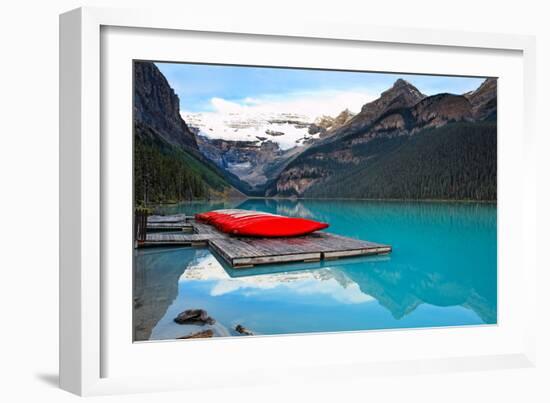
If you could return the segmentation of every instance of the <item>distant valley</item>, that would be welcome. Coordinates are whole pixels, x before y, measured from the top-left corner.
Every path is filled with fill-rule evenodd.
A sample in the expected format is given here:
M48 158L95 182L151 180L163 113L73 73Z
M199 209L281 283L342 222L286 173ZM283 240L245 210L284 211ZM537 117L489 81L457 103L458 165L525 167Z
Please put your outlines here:
M248 185L245 190L249 195L264 196L266 186L280 174L290 160L321 139L329 137L333 132L351 119L353 115L349 110L345 110L336 117L324 116L313 118L292 113L244 115L231 114L223 120L202 114L184 116L196 136L198 146L202 154L216 164L219 168L235 175Z

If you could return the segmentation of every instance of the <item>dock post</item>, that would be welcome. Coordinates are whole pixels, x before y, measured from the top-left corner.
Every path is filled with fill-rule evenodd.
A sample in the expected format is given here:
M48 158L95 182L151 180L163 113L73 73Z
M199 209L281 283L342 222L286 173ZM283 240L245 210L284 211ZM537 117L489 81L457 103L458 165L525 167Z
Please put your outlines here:
M134 233L135 248L140 242L144 242L146 240L147 232L147 227L148 209L140 208L135 209Z

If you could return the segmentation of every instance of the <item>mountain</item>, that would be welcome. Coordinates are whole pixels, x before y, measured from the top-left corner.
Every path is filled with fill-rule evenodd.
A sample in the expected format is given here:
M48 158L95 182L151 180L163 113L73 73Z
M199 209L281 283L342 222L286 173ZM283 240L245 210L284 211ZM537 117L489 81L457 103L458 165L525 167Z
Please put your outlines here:
M320 140L294 158L266 188L266 196L328 197L442 199L496 200L496 79L488 79L475 91L464 95L442 94L427 97L406 81L399 79L375 101L365 104L360 112L341 127L334 131L330 137Z
M391 111L397 111L404 108L412 107L425 98L425 95L408 82L402 79L398 79L391 88L383 92L378 99L364 105L359 113L349 120L348 123L339 128L331 137L339 138L355 131L363 131L377 119L384 116ZM401 125L400 119L392 122L390 118L390 125Z
M185 148L198 150L195 137L179 114L180 104L179 98L171 87L166 79L155 65L149 62L134 62L134 121L142 126L147 127L153 131L162 139L171 145Z
M335 131L350 121L355 115L353 112L349 111L349 109L344 109L340 114L335 117L328 116L324 115L316 119L310 126L308 130L309 134L314 134L319 133L319 137L322 138L326 137L330 135Z
M480 120L491 120L496 121L497 105L497 80L492 78L484 81L479 88L472 92L465 94L465 96L470 102L472 106L472 112L475 119Z
M318 140L330 136L332 132L350 120L355 115L347 109L335 117L325 116L313 119L295 113L282 113L272 114L245 112L222 115L211 113L199 113L184 115L191 129L196 134L197 142L200 152L221 169L239 178L241 183L231 182L242 191L251 196L264 196L265 185L277 177L289 161Z
M208 112L187 114L183 116L195 130L196 134L208 139L219 139L238 142L253 142L259 145L265 142L276 143L281 150L286 150L301 145L318 136L309 132L309 128L312 123L312 119L306 116L294 113L264 113L244 109L236 112L222 113Z
M332 176L326 175L321 182L313 184L302 191L302 196L330 198L334 195L352 198L397 199L445 199L468 200L496 200L496 124L490 123L452 123L440 128L429 128L411 136L405 135L391 138L383 137L374 140L362 148L357 147L353 151L356 160L351 164L338 166L338 170L334 169Z
M171 202L200 198L222 197L241 194L228 182L228 177L200 153L195 136L180 115L179 99L163 75L152 62L134 62L134 196L136 205L146 205L150 203Z
M203 155L215 164L221 169L232 174L240 180L240 184L235 182L236 186L247 194L253 196L263 196L263 189L265 184L279 173L276 166L282 166L286 161L299 152L297 147L287 150L282 150L277 143L270 141L232 141L220 139L210 139L201 135L197 135L197 140L199 148Z

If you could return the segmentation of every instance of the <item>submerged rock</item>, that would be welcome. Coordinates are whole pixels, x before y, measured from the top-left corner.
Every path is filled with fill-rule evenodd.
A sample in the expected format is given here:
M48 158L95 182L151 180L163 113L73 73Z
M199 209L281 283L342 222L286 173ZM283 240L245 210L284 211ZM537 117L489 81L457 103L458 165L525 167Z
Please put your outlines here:
M239 324L239 325L236 326L235 329L237 332L243 335L250 336L255 335L251 331Z
M215 320L213 318L209 317L207 311L200 309L189 309L180 313L174 320L177 324L196 324L200 325L209 324L211 325L215 323Z
M207 329L207 330L191 333L187 335L179 337L176 338L178 339L185 339L204 338L209 338L213 337L214 332L210 329Z

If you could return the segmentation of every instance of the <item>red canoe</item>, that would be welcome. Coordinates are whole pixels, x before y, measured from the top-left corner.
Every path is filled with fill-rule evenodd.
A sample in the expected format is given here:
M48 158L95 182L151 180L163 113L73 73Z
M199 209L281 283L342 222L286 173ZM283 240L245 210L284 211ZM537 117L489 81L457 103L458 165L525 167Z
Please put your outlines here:
M243 236L268 237L285 237L305 235L328 227L328 224L307 219L294 217L289 217L273 214L248 210L232 209L226 209L212 211L195 215L196 219L205 222L214 226L222 232Z

